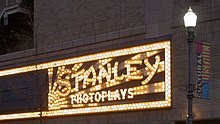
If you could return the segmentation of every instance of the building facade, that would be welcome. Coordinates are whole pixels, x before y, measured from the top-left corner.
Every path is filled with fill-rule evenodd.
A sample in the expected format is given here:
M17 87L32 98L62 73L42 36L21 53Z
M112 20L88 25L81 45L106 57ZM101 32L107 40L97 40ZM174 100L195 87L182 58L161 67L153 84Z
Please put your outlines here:
M220 124L220 57L219 53L220 41L220 0L214 0L107 0L103 1L99 0L67 0L63 1L43 0L37 1L33 1L34 24L33 28L32 47L27 47L19 49L15 52L8 53L0 56L0 124L70 124L78 123L83 124L142 124L146 123L153 124L184 124L187 116L187 95L188 73L188 47L187 36L183 21L183 17L190 5L198 17L197 25L195 29L196 36L195 41L204 42L210 44L210 59L211 66L207 67L208 74L210 74L209 81L209 94L208 99L198 98L199 87L198 84L198 64L199 60L197 55L198 51L194 42L192 65L193 63L193 80L195 97L193 99L193 118L195 124ZM10 1L6 0L1 6ZM3 13L1 19L4 20ZM9 25L13 20L9 21Z

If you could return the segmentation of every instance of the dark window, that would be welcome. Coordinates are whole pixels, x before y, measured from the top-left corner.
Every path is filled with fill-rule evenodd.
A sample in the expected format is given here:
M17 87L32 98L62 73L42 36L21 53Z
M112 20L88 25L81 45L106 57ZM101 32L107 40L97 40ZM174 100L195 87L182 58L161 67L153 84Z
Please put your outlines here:
M33 30L34 20L33 22L34 5L33 0L14 0L14 2L9 4L7 0L6 1L6 3L1 13L2 13L1 17L0 26L0 54L4 54L23 50L30 49L34 47Z

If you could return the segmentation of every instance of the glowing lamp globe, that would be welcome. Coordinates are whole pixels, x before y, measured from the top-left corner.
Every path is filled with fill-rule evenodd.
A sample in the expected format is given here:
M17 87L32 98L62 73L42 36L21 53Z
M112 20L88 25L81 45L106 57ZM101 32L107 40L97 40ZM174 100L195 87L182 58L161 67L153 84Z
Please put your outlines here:
M185 27L195 27L196 26L197 18L196 14L192 11L191 7L189 7L188 11L184 16L184 23Z

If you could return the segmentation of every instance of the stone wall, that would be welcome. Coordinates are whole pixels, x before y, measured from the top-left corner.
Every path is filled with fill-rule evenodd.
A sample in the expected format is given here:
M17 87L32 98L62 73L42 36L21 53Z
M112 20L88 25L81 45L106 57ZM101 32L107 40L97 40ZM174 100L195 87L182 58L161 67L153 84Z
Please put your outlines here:
M84 0L80 0L72 1L74 0L59 1L44 0L40 1L35 1L35 13L36 11L35 20L35 25L38 27L36 31L38 44L40 47L42 46L60 43L73 40L86 38L107 33L135 27L142 26L144 25L144 16L145 0L134 1L136 0L104 0L106 1L98 0L89 0L91 1Z
M38 62L43 62L93 53L118 48L132 44L143 39L155 38L169 34L173 35L172 36L172 108L168 109L143 111L137 111L97 114L77 115L69 117L47 118L43 118L43 122L50 124L56 124L64 123L71 124L75 123L86 124L96 123L115 124L141 124L145 123L156 124L174 124L175 121L184 121L186 117L187 109L186 89L188 69L187 68L187 48L186 35L183 23L183 17L190 5L194 11L198 16L198 23L195 31L197 35L196 40L204 40L211 43L211 73L210 96L209 100L195 98L193 104L194 120L205 120L220 119L220 76L220 61L220 51L219 47L220 31L220 4L219 0L133 0L108 0L104 1L98 0L68 0L64 1L58 0L42 0L40 1L35 1L35 42L37 42L36 49L5 55L0 57L0 68L4 68L33 63L36 61L36 56ZM10 124L27 123L40 123L39 119L37 120L11 121ZM194 78L196 75L194 71ZM4 122L8 124L10 122Z

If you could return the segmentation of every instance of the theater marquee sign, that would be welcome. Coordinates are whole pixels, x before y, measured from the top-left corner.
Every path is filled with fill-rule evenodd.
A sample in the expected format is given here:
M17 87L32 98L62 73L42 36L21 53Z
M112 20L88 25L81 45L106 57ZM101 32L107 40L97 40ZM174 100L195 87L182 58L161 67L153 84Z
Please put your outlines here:
M171 72L170 41L161 41L159 42L122 49L93 54L72 58L61 60L30 66L0 71L0 75L2 76L38 70L42 70L46 69L48 72L49 91L48 96L48 111L43 111L41 116L53 116L70 115L88 113L110 112L117 111L133 110L171 107ZM25 118L35 118L39 117L39 112L33 112L29 113L24 113L7 115L0 115L1 120L6 120L10 117L14 119ZM19 116L16 118L15 115Z

